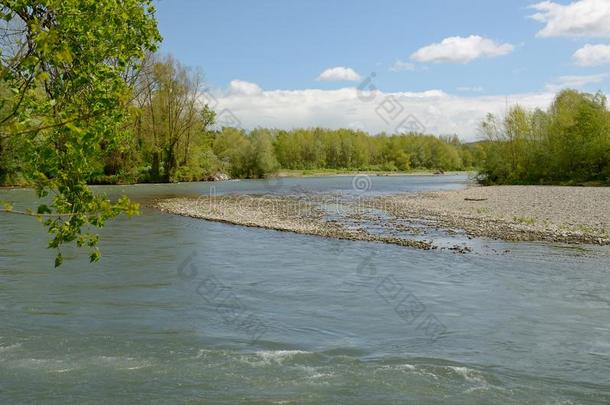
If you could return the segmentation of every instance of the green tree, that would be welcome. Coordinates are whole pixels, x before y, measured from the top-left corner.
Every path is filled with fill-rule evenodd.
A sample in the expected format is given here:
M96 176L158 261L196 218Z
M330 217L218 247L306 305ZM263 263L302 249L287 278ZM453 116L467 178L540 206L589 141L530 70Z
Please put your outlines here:
M274 153L273 142L273 137L269 130L257 129L251 133L251 166L249 177L262 178L269 174L276 172L280 168Z
M228 127L223 127L217 135L213 145L213 151L222 163L223 170L229 173L234 177L247 177L250 165L249 160L251 144L249 139L246 135L244 131L236 128Z
M606 103L606 98L600 93L594 95L571 90L564 90L558 94L547 112L540 110L528 111L518 106L511 108L501 123L494 116L489 116L481 124L481 129L488 139L484 144L485 154L481 172L481 180L487 183L506 184L543 183L564 184L591 182L610 183L610 115Z
M151 180L168 182L176 179L176 169L189 163L190 149L196 136L201 135L210 126L214 119L209 109L204 111L199 104L199 99L202 81L200 72L190 70L170 56L163 57L149 56L150 66L139 79L136 84L136 90L139 95L135 101L139 111L134 121L134 130L137 137L141 139L151 163L150 176Z
M34 184L39 198L53 194L50 204L40 204L37 213L47 215L45 223L52 236L48 247L59 249L55 261L56 267L62 263L60 245L74 241L79 246L90 246L90 261L97 261L100 255L96 245L99 237L87 230L89 226L100 227L109 219L123 212L134 215L138 208L124 197L113 203L104 196L97 195L85 184L95 169L101 143L112 143L122 130L130 89L125 80L125 73L138 64L145 52L154 50L159 38L151 0L44 0L4 0L0 8L2 46L0 79L2 88L10 90L10 95L1 100L0 137L3 142L16 140L27 149L21 169L24 176Z

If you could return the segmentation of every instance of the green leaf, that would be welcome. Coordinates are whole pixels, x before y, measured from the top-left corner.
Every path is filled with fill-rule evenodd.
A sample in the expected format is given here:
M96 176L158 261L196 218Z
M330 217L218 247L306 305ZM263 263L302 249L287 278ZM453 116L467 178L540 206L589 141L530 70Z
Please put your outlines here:
M97 262L100 260L101 256L101 254L97 248L90 253L90 262L92 263Z
M60 251L55 258L54 267L56 268L62 265L63 261L63 257Z
M99 170L99 164L114 147L124 145L125 127L131 117L125 106L131 101L132 89L124 77L146 53L154 51L160 38L155 17L150 8L154 0L93 1L88 0L6 0L0 8L0 19L11 20L17 16L26 23L18 27L24 33L6 41L16 49L25 49L3 64L0 85L0 116L2 139L1 164L11 174L16 171L33 185L39 199L52 195L52 202L45 201L27 213L41 219L44 214L59 214L42 220L50 235L49 248L59 249L65 243L93 249L89 256L92 262L99 260L100 254L95 247L99 237L87 231L90 225L103 227L104 222L122 213L136 214L138 210L128 203L114 204L105 196L98 196L86 184ZM56 268L64 262L60 251L55 258ZM12 210L12 204L0 202L0 209ZM9 111L8 120L2 120Z
M37 211L38 214L49 214L52 212L50 208L45 204L40 204L42 205L38 206Z

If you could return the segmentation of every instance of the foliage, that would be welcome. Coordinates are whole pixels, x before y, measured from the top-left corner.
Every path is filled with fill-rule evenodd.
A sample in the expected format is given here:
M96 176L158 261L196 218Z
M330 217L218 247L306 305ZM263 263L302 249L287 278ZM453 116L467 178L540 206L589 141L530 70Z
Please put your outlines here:
M167 118L153 107L153 115L145 111L150 107L145 103L134 110L131 127L134 135L128 139L123 154L105 155L96 167L103 168L104 172L90 178L95 182L197 181L207 179L220 172L235 178L262 178L282 170L371 170L394 171L429 170L440 171L473 169L482 158L484 151L480 144L463 144L455 137L440 138L431 135L407 134L389 136L384 134L374 135L348 129L331 130L322 128L298 129L288 131L258 128L249 132L239 128L227 127L214 130L210 128L214 118L213 113L207 106L196 107L202 111L194 117L208 116L207 120L196 118L188 131L189 136L176 136L162 127ZM170 147L174 150L174 165L167 164ZM112 171L107 171L111 161ZM152 130L153 120L157 128ZM177 143L171 147L171 139Z
M473 163L469 145L463 145L454 137L442 139L431 135L413 134L389 135L383 134L372 136L364 132L346 129L332 130L316 128L287 131L277 131L275 146L277 158L282 168L291 169L344 169L406 171L413 169L444 170L459 170L471 168Z
M132 130L136 142L142 150L142 159L150 163L149 180L154 181L173 181L188 173L189 177L197 176L193 160L198 161L203 139L196 139L196 137L202 137L214 122L215 114L208 106L200 106L199 99L202 80L199 72L189 70L171 56L161 57L149 55L144 68L135 82L135 91L138 96L134 99L133 122Z
M528 111L519 106L511 108L502 121L490 114L481 124L481 130L488 140L483 144L486 156L481 161L481 181L487 184L563 184L610 183L610 113L607 108L605 96L600 93L594 95L571 90L564 90L557 95L552 105L546 112L541 110Z
M17 170L35 187L39 198L53 193L51 205L41 205L38 212L51 216L44 222L52 236L49 247L59 249L62 244L70 242L91 248L90 261L98 261L97 236L87 231L88 226L102 227L106 220L123 212L134 215L138 208L124 197L115 203L93 193L86 183L98 164L103 147L112 145L123 136L126 105L131 93L125 78L147 51L154 51L159 38L151 0L4 0L0 8L2 38L0 82L0 156L0 177L10 170ZM62 263L62 255L58 250L56 266ZM14 152L18 152L19 160L8 158Z

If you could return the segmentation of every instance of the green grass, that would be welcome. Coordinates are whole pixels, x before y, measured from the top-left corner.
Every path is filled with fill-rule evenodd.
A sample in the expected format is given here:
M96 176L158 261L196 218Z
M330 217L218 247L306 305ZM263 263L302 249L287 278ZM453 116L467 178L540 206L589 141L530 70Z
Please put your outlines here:
M533 225L536 223L536 219L532 217L520 217L516 216L512 219L516 222L527 225Z

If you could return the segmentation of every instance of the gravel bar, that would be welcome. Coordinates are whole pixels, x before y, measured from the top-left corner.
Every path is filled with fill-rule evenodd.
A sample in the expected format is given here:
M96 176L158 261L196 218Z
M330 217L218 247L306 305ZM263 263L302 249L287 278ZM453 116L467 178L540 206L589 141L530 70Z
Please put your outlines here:
M610 188L543 186L492 186L488 187L472 187L462 190L388 196L369 200L370 205L387 212L397 218L420 218L435 220L440 226L465 230L469 235L473 236L515 241L547 241L606 245L610 244Z
M371 208L387 215L384 226L394 226L399 230L401 222L407 220L428 220L431 227L444 230L459 229L464 230L468 236L514 241L544 241L610 245L610 188L561 187L541 186L493 186L489 187L471 187L463 190L431 192L345 199L341 201L347 211L360 212ZM369 233L367 229L350 227L335 219L330 219L323 207L329 196L312 194L299 196L265 195L234 195L192 198L173 198L155 201L154 206L164 212L226 223L342 239L376 241L429 250L437 248L433 241L386 234Z

